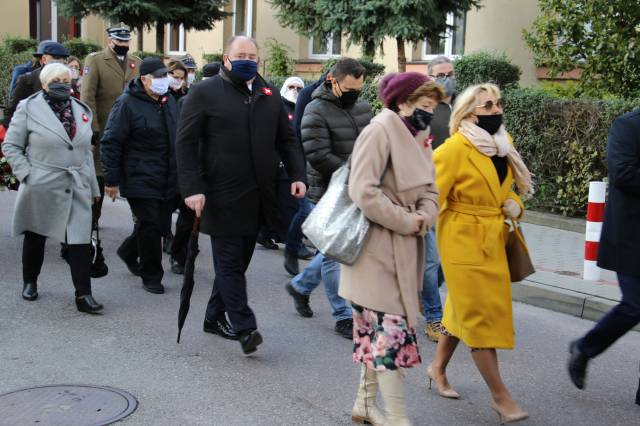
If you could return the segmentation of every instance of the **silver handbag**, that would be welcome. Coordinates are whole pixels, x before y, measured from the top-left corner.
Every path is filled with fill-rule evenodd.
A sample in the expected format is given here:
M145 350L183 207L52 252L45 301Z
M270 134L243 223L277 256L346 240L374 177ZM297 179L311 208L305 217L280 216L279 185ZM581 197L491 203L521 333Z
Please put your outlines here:
M322 254L342 264L351 265L355 263L366 241L370 225L369 221L348 195L348 182L350 171L350 162L334 171L327 190L305 221L302 225L303 232Z

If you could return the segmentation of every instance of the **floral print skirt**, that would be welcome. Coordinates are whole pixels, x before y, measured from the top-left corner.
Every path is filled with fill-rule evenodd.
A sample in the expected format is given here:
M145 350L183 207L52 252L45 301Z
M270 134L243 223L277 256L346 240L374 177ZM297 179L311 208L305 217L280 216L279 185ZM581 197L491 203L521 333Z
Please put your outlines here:
M368 368L378 371L395 370L399 368L411 368L421 363L421 358L419 354L416 334L414 329L409 327L405 317L376 311L353 304L353 338L354 342L353 361L357 363L364 363Z

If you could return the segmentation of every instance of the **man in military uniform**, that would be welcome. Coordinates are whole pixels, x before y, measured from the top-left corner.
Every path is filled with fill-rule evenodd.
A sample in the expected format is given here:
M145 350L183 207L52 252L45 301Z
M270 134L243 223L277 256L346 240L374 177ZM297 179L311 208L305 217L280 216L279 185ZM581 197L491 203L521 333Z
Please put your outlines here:
M108 28L107 32L109 39L106 47L103 51L90 54L84 62L83 81L81 89L81 100L89 106L93 113L93 120L92 125L94 133L93 142L93 150L97 176L101 192L100 202L94 204L94 226L97 227L100 216L104 191L104 180L99 155L99 142L101 134L106 124L108 116L117 97L121 95L127 83L139 75L140 58L128 55L131 36L130 31L125 28ZM101 263L95 267L105 275L107 270L102 253L102 249L98 246L98 257L94 264Z

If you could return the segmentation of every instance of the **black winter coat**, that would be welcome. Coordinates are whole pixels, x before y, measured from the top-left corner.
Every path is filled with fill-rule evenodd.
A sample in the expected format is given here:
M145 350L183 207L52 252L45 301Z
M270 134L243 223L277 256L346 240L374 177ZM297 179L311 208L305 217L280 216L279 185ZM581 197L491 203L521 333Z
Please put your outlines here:
M607 156L609 180L608 198L605 210L605 216L599 248L598 263L600 267L626 275L640 277L640 264L639 260L640 246L640 109L621 116L615 120L609 132Z
M178 170L181 193L185 198L197 194L205 194L206 200L202 216L201 231L212 236L225 237L256 236L261 223L278 232L285 226L279 213L275 186L278 163L282 160L292 181L306 182L302 150L292 130L278 90L268 84L259 76L254 80L251 93L244 82L235 80L226 70L221 70L221 74L201 82L192 87L182 106L176 146Z
M175 138L178 114L176 101L171 95L163 95L157 102L146 93L139 78L129 82L122 95L116 100L110 113L101 139L100 152L106 186L118 186L122 197L169 200L174 199L177 193L175 151Z
M322 84L314 91L312 102L307 105L302 119L301 130L302 142L307 161L307 176L309 184L308 197L311 202L317 203L325 192L332 175L339 167L345 164L352 152L354 144L359 134L369 123L373 116L371 108L365 100L359 100L351 108L343 108L339 99L333 93L328 84Z
M43 68L39 68L31 72L24 74L18 78L11 97L6 108L5 108L3 124L8 128L11 120L20 101L21 101L42 90L42 87L40 79L40 73Z

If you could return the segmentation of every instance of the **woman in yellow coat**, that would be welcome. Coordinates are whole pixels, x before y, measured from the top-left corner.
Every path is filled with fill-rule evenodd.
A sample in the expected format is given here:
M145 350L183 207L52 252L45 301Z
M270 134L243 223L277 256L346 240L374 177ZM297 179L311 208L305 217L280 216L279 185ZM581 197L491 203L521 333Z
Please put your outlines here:
M521 420L528 416L513 399L500 377L496 349L514 349L514 330L512 312L511 283L505 247L508 230L504 219L521 217L524 209L522 202L512 189L514 180L521 193L532 194L531 175L522 161L502 123L502 102L499 88L491 83L469 87L457 98L450 122L451 137L435 152L436 178L441 209L437 227L438 244L448 292L442 323L446 331L439 341L435 358L427 370L430 380L436 382L440 395L450 398L459 398L446 379L446 367L460 339L472 350L473 360L490 389L493 399L493 407L505 423Z

